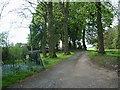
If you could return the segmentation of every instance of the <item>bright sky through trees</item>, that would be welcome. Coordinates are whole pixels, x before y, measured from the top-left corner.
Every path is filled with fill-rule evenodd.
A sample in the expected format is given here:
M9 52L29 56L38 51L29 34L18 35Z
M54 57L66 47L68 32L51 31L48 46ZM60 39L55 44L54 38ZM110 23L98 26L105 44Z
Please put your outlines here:
M13 42L14 44L16 43L21 43L19 42L24 43L28 42L27 41L27 38L29 33L29 29L28 27L31 21L31 18L26 19L19 16L18 15L15 11L16 11L15 9L21 8L22 4L26 3L25 2L25 0L0 0L0 5L2 1L10 1L10 3L6 6L8 7L5 7L3 12L2 15L0 22L0 33L4 31L9 31L10 35L10 42ZM110 0L114 6L118 6L117 5L118 0ZM117 24L117 18L115 18L113 24L113 26ZM0 11L1 9L1 4L0 6Z

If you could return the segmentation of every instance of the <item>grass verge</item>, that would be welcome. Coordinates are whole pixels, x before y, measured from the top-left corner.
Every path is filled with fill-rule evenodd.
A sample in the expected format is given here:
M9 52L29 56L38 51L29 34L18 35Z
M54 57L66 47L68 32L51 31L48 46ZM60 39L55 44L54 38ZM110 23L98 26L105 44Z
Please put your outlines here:
M30 71L22 71L24 72L17 73L13 75L9 75L4 77L3 75L2 80L2 87L4 88L10 85L20 81L21 80L29 76L34 74L34 72Z
M48 58L42 58L43 62L44 62L45 68L48 68L56 64L61 61L66 59L74 55L75 54L71 52L71 54L69 55L65 55L61 52L59 52L58 51L57 56L56 58L52 58L46 57Z
M22 72L11 75L5 76L2 77L2 88L8 87L9 86L15 83L19 82L27 77L37 73L38 72L39 72L44 69L38 69L40 70L32 71L22 71ZM59 62L71 57L71 56L75 55L75 54L71 52L71 55L63 55L63 52L57 52L57 56L59 57L55 58L51 58L47 57L48 58L42 58L43 62L44 62L45 68L47 68L51 67Z
M108 69L111 69L116 70L118 68L118 64L120 64L119 59L120 59L119 55L120 57L120 52L119 52L116 50L108 50L107 49L106 54L102 55L98 53L95 51L91 51L93 50L89 51L88 50L89 56L90 57L92 62L95 64L100 65L98 66L104 67Z

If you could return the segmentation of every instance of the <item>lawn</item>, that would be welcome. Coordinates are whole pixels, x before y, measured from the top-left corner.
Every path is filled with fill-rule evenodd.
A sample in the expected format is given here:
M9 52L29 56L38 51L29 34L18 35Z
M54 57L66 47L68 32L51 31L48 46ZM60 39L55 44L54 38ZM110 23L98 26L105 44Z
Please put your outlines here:
M10 86L12 84L19 82L27 77L39 72L44 69L37 69L37 68L33 71L25 71L19 72L15 74L4 76L2 78L2 87L4 88ZM71 55L64 55L63 52L57 52L57 56L59 57L55 58L51 58L47 57L48 58L43 58L41 54L41 56L45 66L45 68L48 68L53 66L61 61L66 59L69 58L75 54L71 52ZM19 62L21 63L21 59L20 61L16 61Z

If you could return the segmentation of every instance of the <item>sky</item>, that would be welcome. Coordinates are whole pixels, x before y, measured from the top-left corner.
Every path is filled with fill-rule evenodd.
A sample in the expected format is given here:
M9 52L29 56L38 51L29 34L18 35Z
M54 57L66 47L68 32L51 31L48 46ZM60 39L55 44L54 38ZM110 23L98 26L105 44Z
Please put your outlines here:
M27 10L23 12L27 12L27 13L29 17L25 18L22 15L21 17L19 13L18 15L18 8L20 13L21 9L22 8L26 5L28 6L28 3L27 5L25 1L26 0L0 0L0 9L1 11L2 2L6 2L9 1L9 5L8 3L7 7L5 7L0 20L0 33L6 31L10 32L9 33L9 38L10 42L13 42L14 44L19 43L27 43L28 34L30 33L29 26L30 23L32 19L32 15ZM114 6L115 5L116 5L118 1L119 0L110 0ZM117 18L115 18L113 24L113 26L117 24ZM33 10L35 9L31 8L32 11L35 11ZM37 0L33 0L35 2ZM31 0L29 0L31 1L33 1ZM25 5L23 5L24 3Z

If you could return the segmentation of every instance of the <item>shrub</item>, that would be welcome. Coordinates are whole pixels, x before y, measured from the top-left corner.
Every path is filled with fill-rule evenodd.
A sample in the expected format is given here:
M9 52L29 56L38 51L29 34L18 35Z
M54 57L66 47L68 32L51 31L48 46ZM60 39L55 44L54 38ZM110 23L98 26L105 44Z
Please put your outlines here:
M3 47L2 50L2 60L9 60L10 58L10 52L8 47Z
M28 51L27 47L20 47L17 45L13 47L10 47L10 50L11 60L14 59L14 60L18 59L22 59L26 58L27 53L28 55Z

